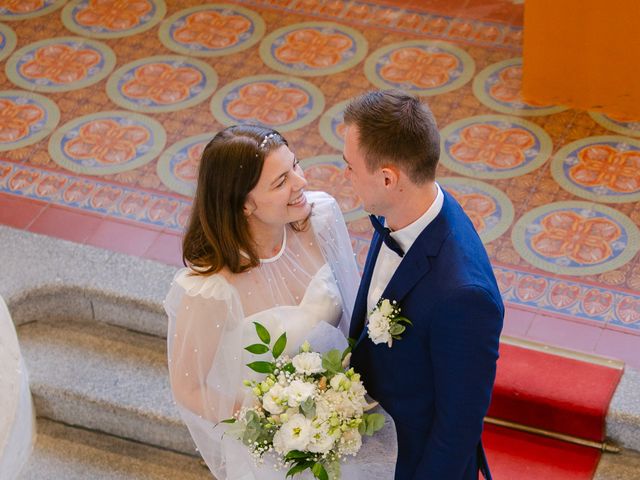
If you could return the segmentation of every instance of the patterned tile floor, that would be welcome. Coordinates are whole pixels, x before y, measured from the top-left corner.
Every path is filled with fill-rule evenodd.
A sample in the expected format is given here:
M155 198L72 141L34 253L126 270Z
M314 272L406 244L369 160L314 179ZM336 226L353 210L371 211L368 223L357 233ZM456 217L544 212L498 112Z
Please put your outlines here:
M443 151L439 179L461 201L487 246L507 305L506 334L616 357L640 368L640 128L640 122L555 106L526 103L520 96L523 1L513 0L425 0L417 1L313 0L230 0L226 3L158 0L32 0L0 0L0 189L0 223L32 231L179 265L179 237L187 218L199 152L213 131L234 123L261 121L284 132L304 164L312 188L328 190L340 200L361 263L372 232L359 201L341 175L342 110L347 99L370 88L400 87L418 93L431 106L442 129Z

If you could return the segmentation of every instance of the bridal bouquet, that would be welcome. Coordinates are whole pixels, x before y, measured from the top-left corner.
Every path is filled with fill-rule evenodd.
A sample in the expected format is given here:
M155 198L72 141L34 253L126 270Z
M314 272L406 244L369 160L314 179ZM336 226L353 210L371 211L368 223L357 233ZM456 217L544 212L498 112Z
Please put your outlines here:
M364 397L366 393L359 375L345 365L349 348L343 352L332 350L322 354L312 351L307 341L302 345L298 354L291 358L283 354L286 344L286 333L282 334L270 348L271 337L266 328L254 321L258 336L262 343L247 346L246 350L255 354L272 353L273 361L254 361L247 365L254 371L265 375L264 380L244 382L247 387L251 388L256 398L255 407L241 409L234 417L223 422L236 424L227 431L242 441L249 449L258 462L264 461L263 456L268 453L275 455L279 465L288 469L286 477L293 476L309 469L316 478L323 480L340 479L340 459L347 455L356 455L362 444L362 435L372 435L384 426L384 417L380 414L363 413L376 404L369 405Z

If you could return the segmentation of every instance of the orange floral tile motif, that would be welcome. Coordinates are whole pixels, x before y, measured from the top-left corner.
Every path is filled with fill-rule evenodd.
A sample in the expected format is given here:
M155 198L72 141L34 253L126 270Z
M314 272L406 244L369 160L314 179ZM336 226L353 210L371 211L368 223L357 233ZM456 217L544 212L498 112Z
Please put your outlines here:
M344 52L350 49L353 45L352 39L345 35L339 33L329 34L325 34L313 29L302 29L287 34L284 38L284 43L275 50L275 57L282 62L287 63L301 63L311 68L327 68L338 64L342 60Z
M409 83L419 88L434 88L442 86L449 82L451 72L455 70L459 64L458 59L453 55L441 52L437 53L427 52L418 48L407 47L393 52L390 56L390 64L383 67L380 71L380 75L386 80L395 83Z
M592 289L587 292L581 301L581 305L586 314L592 316L597 316L601 315L610 309L613 303L613 296L608 292Z
M531 276L525 276L521 278L516 286L516 294L522 301L527 302L535 301L544 295L548 287L548 281L543 278Z
M45 117L45 111L41 108L35 105L19 105L8 99L0 99L0 142L15 142L29 135L31 126L41 120Z
M110 165L127 163L137 155L137 147L149 140L149 132L144 128L136 126L121 126L114 120L95 120L85 125L79 129L77 137L67 143L64 148L64 152L69 156L76 159L95 159L98 163Z
M576 285L571 285L562 282L554 284L549 294L549 300L553 306L559 309L567 308L575 304L580 299L581 289Z
M20 68L20 73L25 77L31 79L45 79L60 84L66 84L81 80L88 76L90 68L100 63L101 57L96 51L89 49L75 49L64 44L53 44L39 48L35 51L34 59L24 64Z
M531 133L521 128L513 127L503 129L491 124L475 124L464 128L460 133L460 140L451 147L450 154L458 161L469 164L476 163L482 163L496 169L509 169L514 168L524 163L526 159L525 151L535 145L535 138Z
M297 116L297 109L309 103L309 96L304 91L294 88L282 88L267 82L257 82L242 87L238 93L238 98L229 103L227 110L229 114L239 119L246 120L253 119L271 125L281 125L293 121Z
M10 178L9 183L9 189L16 191L24 191L30 188L40 177L40 173L26 170L19 170Z
M587 187L603 186L619 193L630 193L640 191L640 151L622 151L610 145L592 145L581 150L577 155L578 163L569 169L569 175L573 181L580 185Z
M226 48L234 45L239 42L240 36L251 28L251 22L247 19L239 15L223 15L214 11L204 11L195 13L188 16L185 20L185 25L174 32L174 39L179 42L190 44L197 44L206 48L215 49Z
M640 300L631 298L630 297L626 297L617 305L616 310L617 315L620 320L625 323L629 324L634 323L640 321Z
M544 230L531 238L531 248L542 256L555 258L566 257L581 265L593 265L607 260L614 254L611 244L621 236L622 232L620 227L612 221L604 217L591 218L583 216L574 211L567 210L553 212L545 216L540 222L540 227Z
M190 147L187 151L187 158L176 164L173 174L179 179L185 182L192 183L196 182L198 169L201 156L207 143L203 142Z
M542 103L526 101L522 98L521 92L522 86L522 66L509 66L498 73L498 81L489 89L489 94L497 100L506 103L521 103L532 106L543 106Z
M488 196L478 193L469 193L465 194L449 188L449 191L462 207L471 220L476 231L480 233L486 228L485 219L496 212L496 206L495 201Z
M34 12L43 8L44 4L44 0L0 0L0 8L4 9L8 11L13 14L23 14L27 13Z
M167 105L177 103L184 100L190 96L190 88L201 82L202 74L197 69L190 67L176 67L163 63L150 63L137 68L134 74L134 78L123 85L122 92L126 96L137 99L148 99L160 104Z
M153 7L151 3L147 0L91 0L85 8L79 11L75 17L75 21L80 25L86 27L100 27L115 31L125 30L130 29L140 24L142 17L152 11Z

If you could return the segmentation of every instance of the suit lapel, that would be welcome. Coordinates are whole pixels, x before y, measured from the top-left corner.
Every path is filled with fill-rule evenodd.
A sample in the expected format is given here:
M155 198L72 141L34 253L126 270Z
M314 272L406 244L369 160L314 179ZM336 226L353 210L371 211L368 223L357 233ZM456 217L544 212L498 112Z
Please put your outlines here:
M452 202L451 198L447 192L443 190L444 199L441 210L434 220L420 233L396 270L383 293L382 298L396 301L400 303L406 295L432 268L432 258L437 257L443 243L450 231L449 219L451 214Z
M350 338L358 339L363 331L365 321L367 314L367 301L369 288L375 264L382 242L381 237L374 232L365 264L363 274L355 302L349 334Z
M396 301L400 303L407 294L432 268L432 257L436 257L450 231L449 221L455 201L447 192L443 190L444 198L442 209L436 217L419 235L409 250L405 255L382 294L382 298ZM367 298L371 280L377 257L383 240L378 234L374 233L357 296L353 313L349 336L357 340L356 346L366 335L365 322L367 314Z

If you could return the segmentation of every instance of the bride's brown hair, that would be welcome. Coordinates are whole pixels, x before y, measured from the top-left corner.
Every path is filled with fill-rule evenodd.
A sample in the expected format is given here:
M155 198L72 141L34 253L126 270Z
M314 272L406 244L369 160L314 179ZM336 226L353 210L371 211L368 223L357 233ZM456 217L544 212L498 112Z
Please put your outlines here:
M258 182L263 168L265 158L273 151L288 144L283 136L271 128L253 125L237 125L222 130L207 144L201 156L197 186L189 221L183 240L183 263L204 275L214 274L226 266L232 273L240 273L256 266L260 263L243 209L248 195ZM298 232L307 229L308 218L290 225Z

